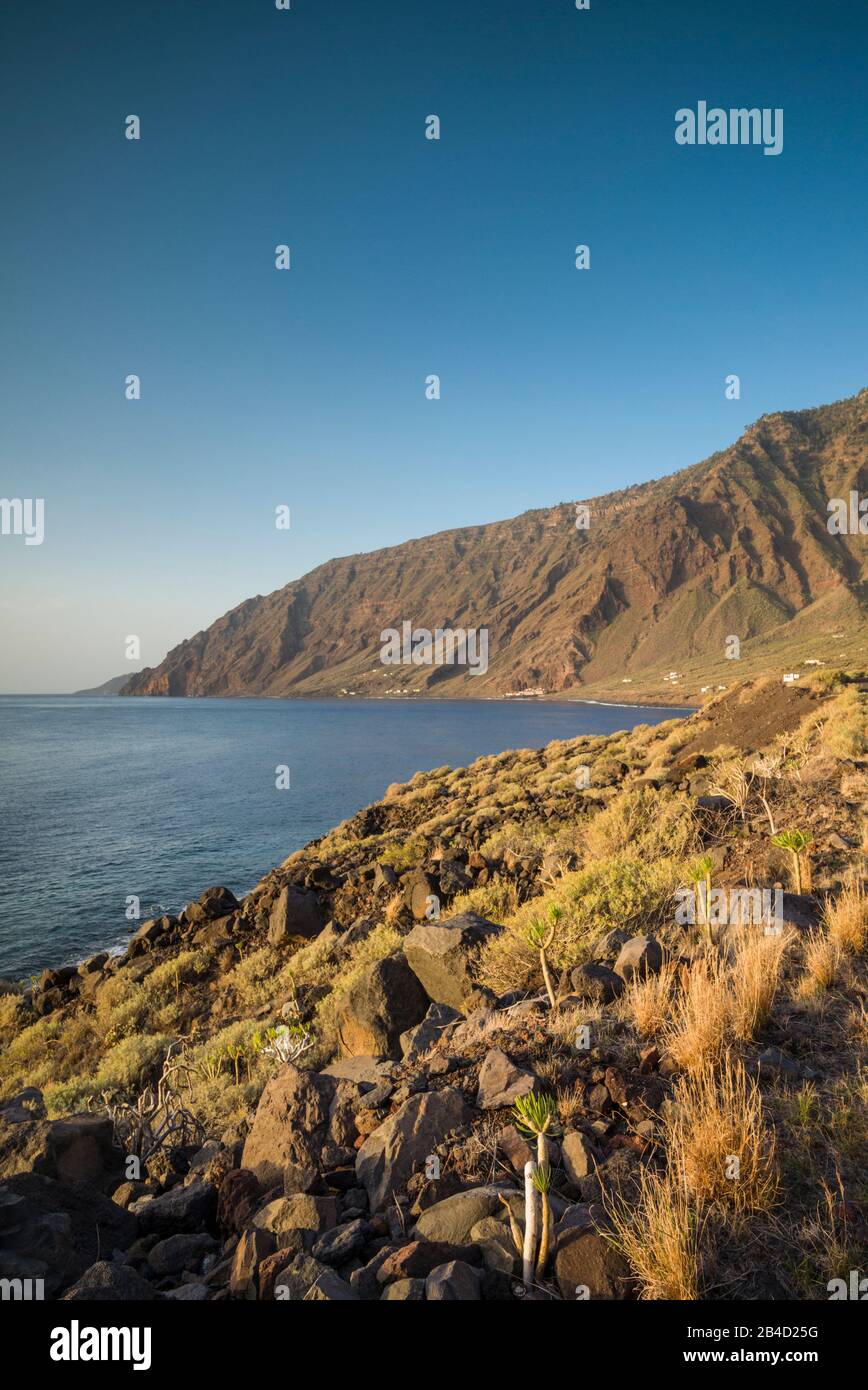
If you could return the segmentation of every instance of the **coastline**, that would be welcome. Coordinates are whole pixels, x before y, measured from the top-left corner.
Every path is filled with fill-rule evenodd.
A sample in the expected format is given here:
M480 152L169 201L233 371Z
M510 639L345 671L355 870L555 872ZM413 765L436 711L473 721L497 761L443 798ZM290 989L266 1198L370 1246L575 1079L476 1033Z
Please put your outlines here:
M520 1220L527 1149L516 1126L523 1095L549 1096L558 1125L550 1144L552 1250L538 1280L540 1297L569 1300L581 1283L606 1300L631 1297L643 1273L622 1230L606 1241L585 1219L610 1199L628 1202L630 1229L647 1230L642 1183L665 1195L680 1154L669 1116L690 1098L690 1062L707 1035L693 1020L732 1009L738 1053L699 1059L725 1097L754 1077L752 1124L761 1126L766 1105L784 1155L805 1136L782 1088L799 1075L826 1114L847 1115L845 1138L829 1159L856 1207L853 996L866 999L864 893L859 893L860 793L867 779L866 680L781 692L775 683L748 685L689 719L561 740L417 773L272 868L240 901L224 886L209 887L177 913L141 922L121 956L100 953L0 996L0 1181L13 1188L34 1250L73 1201L100 1230L114 1209L111 1262L93 1242L44 1262L47 1298L308 1299L313 1288L340 1302L435 1296L438 1280L455 1287L451 1297L512 1300L518 1262L504 1205ZM809 1186L782 1161L773 1178L791 1219L762 1226L773 1269L798 1268L786 1296L811 1300L829 1279L810 1234L826 1169L823 1148ZM673 912L699 861L725 895L782 880L780 936L723 923L715 941ZM812 826L809 889L770 838L765 805L755 794L741 807L714 792L726 758L753 756L761 727L763 756L798 755L766 789L778 824ZM712 1298L735 1281L746 1300L768 1294L767 1269L744 1266L742 1241L715 1244ZM797 1000L814 1001L816 944L833 928L841 969L800 1027ZM159 1085L183 1129L138 1126ZM543 921L552 925L544 968L534 934ZM769 986L767 1012L754 1024L757 981ZM14 1254L2 1258L4 1278L15 1272ZM665 1014L645 1008L652 988Z
M241 694L229 692L217 695L174 695L152 694L123 696L119 693L99 696L89 692L56 692L49 695L31 692L19 698L73 698L149 700L261 700L309 703L331 701L338 703L390 702L397 704L435 703L440 704L477 704L491 703L507 705L524 704L579 704L630 709L674 709L691 713L701 708L701 704L680 704L657 695L627 701L601 700L564 692L530 696L518 695L484 695L477 697L466 695L437 695L427 692L421 695L398 696L394 695L289 694L281 695L245 693Z

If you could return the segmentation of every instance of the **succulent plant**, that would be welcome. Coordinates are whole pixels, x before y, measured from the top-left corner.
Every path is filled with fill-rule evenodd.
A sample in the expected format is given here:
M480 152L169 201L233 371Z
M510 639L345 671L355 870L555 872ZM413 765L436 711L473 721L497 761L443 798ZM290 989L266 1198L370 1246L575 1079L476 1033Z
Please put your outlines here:
M772 843L775 847L788 851L791 856L796 893L802 894L803 886L810 887L810 867L806 852L812 841L812 836L799 829L781 831L772 837Z
M506 1200L501 1198L509 1211L513 1241L522 1257L524 1285L529 1288L534 1278L542 1278L550 1252L552 1220L549 1195L553 1178L552 1168L547 1158L547 1136L561 1133L555 1100L550 1094L532 1092L517 1099L513 1107L513 1119L520 1134L527 1139L537 1139L537 1163L529 1159L524 1168L525 1219L523 1236ZM538 1197L542 1220L538 1222Z
M710 919L710 905L712 886L713 859L708 855L704 855L692 864L689 871L690 880L694 885L697 918L700 925L704 927L710 944L712 937Z
M532 1176L534 1187L540 1196L542 1213L539 1245L536 1263L536 1278L542 1278L549 1257L552 1221L549 1194L552 1184L553 1175L550 1163L546 1162L536 1166Z
M546 1136L557 1136L561 1131L555 1099L549 1093L531 1092L526 1095L517 1098L513 1106L513 1119L520 1134L527 1139L536 1139L537 1145L538 1162L542 1164L546 1162L547 1157Z
M539 951L541 968L550 1005L553 1010L557 1007L557 1000L551 977L547 956L547 952L553 942L558 922L562 914L561 909L554 904L550 904L548 910L549 925L540 918L533 918L527 930L526 938L530 946Z

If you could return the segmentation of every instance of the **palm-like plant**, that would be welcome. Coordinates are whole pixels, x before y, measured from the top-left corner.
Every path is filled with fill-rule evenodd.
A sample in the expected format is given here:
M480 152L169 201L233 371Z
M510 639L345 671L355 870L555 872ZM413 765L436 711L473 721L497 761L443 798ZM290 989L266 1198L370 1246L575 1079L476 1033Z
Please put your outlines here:
M810 889L810 867L806 851L812 842L812 836L800 830L787 830L778 833L772 837L772 844L790 853L796 892L801 894L803 890L803 884Z
M535 1167L532 1177L533 1184L541 1199L542 1214L539 1245L536 1266L536 1275L538 1279L543 1276L549 1255L551 1236L551 1206L548 1194L552 1185L552 1169L550 1163L546 1162Z
M518 1097L514 1103L512 1115L515 1125L522 1137L536 1140L537 1148L537 1162L541 1165L547 1161L547 1136L554 1137L561 1133L555 1098L547 1093L531 1092L523 1096Z
M251 1043L254 1053L269 1057L275 1057L282 1063L295 1062L305 1052L313 1046L314 1040L309 1028L298 1020L292 1020L288 1025L284 1024L268 1028L263 1032L257 1031L252 1035Z
M557 924L562 914L560 909L554 904L550 904L548 910L549 922L548 926L539 918L532 919L527 931L526 938L530 946L539 951L541 968L550 1005L553 1010L557 1007L557 1001L548 964L547 953L553 942Z
M532 1092L515 1100L512 1114L517 1129L524 1139L536 1140L537 1164L529 1160L524 1169L525 1188L525 1226L523 1240L512 1215L510 1221L514 1241L523 1261L523 1283L530 1288L535 1272L538 1278L542 1275L549 1255L551 1224L551 1212L548 1194L552 1184L552 1172L547 1155L547 1137L562 1133L555 1100L551 1095ZM537 1194L541 1196L542 1214L539 1247L537 1251Z
M234 1075L234 1081L237 1086L240 1082L240 1065L245 1056L246 1050L244 1044L240 1043L226 1045L225 1053L233 1067Z
M709 912L712 886L713 859L708 855L704 855L692 864L689 871L690 879L694 886L694 893L698 923L705 928L710 943L711 939L711 929ZM704 895L702 890L704 886Z

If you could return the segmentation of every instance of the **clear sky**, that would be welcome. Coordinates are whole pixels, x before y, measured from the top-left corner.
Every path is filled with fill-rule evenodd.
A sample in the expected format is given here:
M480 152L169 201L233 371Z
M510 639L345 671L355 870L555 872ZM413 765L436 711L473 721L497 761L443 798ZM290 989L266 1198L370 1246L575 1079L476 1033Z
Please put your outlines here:
M567 0L297 0L286 13L269 0L19 1L0 18L3 215L0 224L0 496L45 498L45 542L25 548L21 536L0 536L0 691L66 691L148 664L247 596L271 591L326 559L605 491L681 468L730 442L760 413L836 400L868 385L868 177L868 8L857 0L821 5L812 0L593 0L587 12ZM757 147L677 146L675 110L699 102L784 109L784 152L769 158ZM292 270L274 269L276 244L291 245ZM141 636L141 662L125 661L124 637ZM291 531L274 529L274 507L291 506ZM591 246L591 270L574 269L576 244ZM726 374L741 376L741 400L724 399ZM124 399L129 373L141 376L142 400ZM441 400L425 400L425 377L441 376ZM425 139L425 116L441 117L440 142ZM141 117L141 140L124 138L127 115Z

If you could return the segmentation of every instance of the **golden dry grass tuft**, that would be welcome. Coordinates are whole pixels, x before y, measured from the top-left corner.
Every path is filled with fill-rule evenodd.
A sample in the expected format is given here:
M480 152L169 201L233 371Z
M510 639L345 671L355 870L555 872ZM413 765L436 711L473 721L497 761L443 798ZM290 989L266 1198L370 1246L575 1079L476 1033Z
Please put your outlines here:
M613 1229L612 1242L628 1262L639 1283L640 1297L644 1300L694 1301L702 1297L703 1239L707 1218L696 1212L683 1183L671 1168L662 1174L642 1168L636 1197L628 1202L617 1195L606 1199L606 1210Z
M688 1072L698 1072L707 1064L722 1057L727 1042L729 1025L729 1013L724 970L720 963L714 958L697 962L688 970L681 992L674 999L671 1019L663 1034L663 1042L678 1066Z
M708 1063L676 1084L671 1115L665 1127L669 1163L679 1174L696 1205L717 1206L736 1217L749 1213L770 1211L776 1203L780 1182L776 1160L774 1131L765 1124L761 1092L748 1076L742 1063L726 1054L717 1068Z
M827 904L824 913L824 921L828 936L843 952L858 954L864 951L868 942L868 895L861 881L845 887L836 898Z
M726 1005L730 1016L731 1034L737 1041L751 1042L769 1019L781 984L782 966L785 954L794 939L793 933L785 931L767 934L746 927L741 932L737 941L734 960L728 973Z
M819 994L831 989L838 979L843 953L838 941L822 930L810 932L805 939L803 949L805 972L799 983L798 992L804 997Z
M665 963L658 973L632 979L621 997L619 1009L623 1016L628 1018L641 1036L654 1039L661 1037L670 1022L673 1009L673 1000L678 974L678 964L670 961Z

